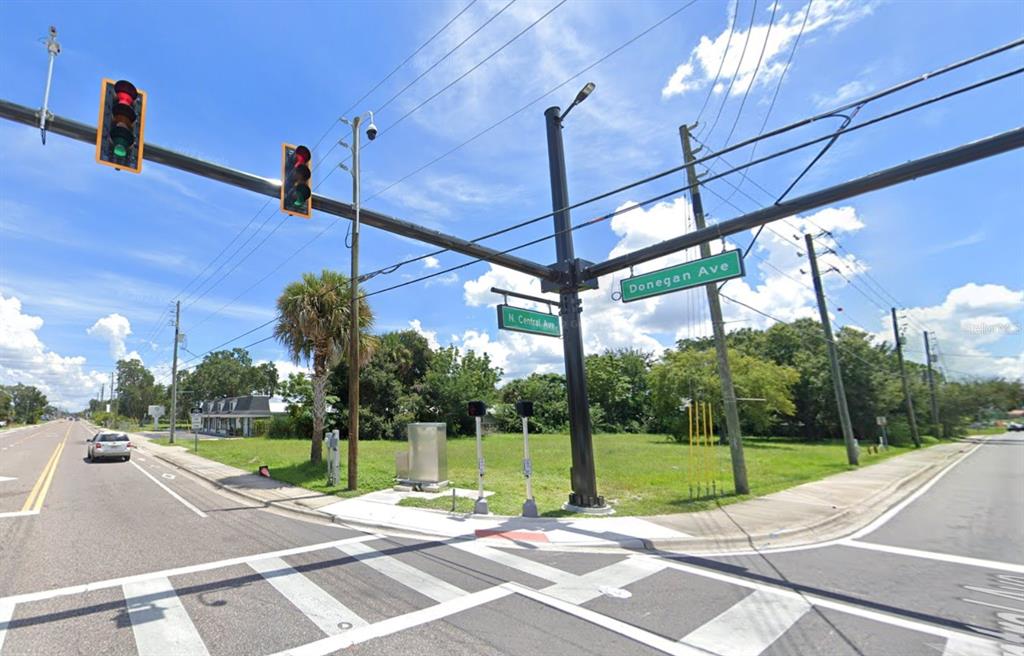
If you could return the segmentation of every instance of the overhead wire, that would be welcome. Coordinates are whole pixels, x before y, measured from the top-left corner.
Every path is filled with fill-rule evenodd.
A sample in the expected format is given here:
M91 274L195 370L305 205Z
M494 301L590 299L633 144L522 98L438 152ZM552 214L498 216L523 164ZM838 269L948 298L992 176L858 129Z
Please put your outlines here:
M776 1L772 5L771 15L762 47L749 83L743 95L732 126L727 137L723 143L727 145L731 140L739 123L741 117L750 92L753 87L756 83L759 72L775 21L776 15L780 2ZM750 32L754 31L752 26Z
M736 68L725 91L714 120L704 137L709 140L717 125L722 115L725 106L731 93L736 80L740 72L753 29L756 17L757 0L753 0L751 16L743 46Z

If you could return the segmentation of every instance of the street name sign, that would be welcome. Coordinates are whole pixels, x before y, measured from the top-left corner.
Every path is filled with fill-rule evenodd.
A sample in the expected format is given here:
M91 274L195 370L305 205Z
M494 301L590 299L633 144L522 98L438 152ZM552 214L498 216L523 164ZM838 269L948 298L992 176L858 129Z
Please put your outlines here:
M623 303L631 302L745 275L743 259L739 250L731 250L712 256L624 279L620 283L621 296Z
M155 419L159 419L161 417L165 414L165 407L161 405L148 405L148 415Z
M556 315L511 306L500 303L497 307L498 321L498 327L502 329L532 334L555 337L560 337L560 318Z

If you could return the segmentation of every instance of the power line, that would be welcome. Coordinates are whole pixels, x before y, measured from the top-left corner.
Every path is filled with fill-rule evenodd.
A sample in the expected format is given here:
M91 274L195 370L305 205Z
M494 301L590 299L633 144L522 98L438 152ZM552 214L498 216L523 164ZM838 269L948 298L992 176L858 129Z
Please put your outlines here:
M736 0L734 4L733 13L729 28L729 32L722 58L715 76L708 89L708 92L696 119L695 123L699 124L702 117L712 96L719 79L726 60L735 28L739 7L739 0Z
M723 143L727 145L732 138L743 112L744 107L750 92L756 82L757 76L759 72L775 20L776 14L780 3L777 1L772 3L772 10L770 20L766 32L766 36L753 73L749 84L744 92L742 99L733 124L728 135Z
M757 0L753 0L751 17L743 47L734 73L731 77L728 87L723 94L723 98L714 121L705 136L710 140L711 135L714 131L720 119L742 65L753 28L756 17ZM737 4L740 0L736 0Z

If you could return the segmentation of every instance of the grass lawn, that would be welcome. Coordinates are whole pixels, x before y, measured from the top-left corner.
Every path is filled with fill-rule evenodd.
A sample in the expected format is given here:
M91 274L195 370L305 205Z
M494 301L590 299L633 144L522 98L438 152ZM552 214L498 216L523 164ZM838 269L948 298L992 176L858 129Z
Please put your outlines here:
M661 435L598 434L593 436L599 492L623 515L647 515L702 510L715 505L712 498L690 498L688 473L689 445L671 442ZM779 439L745 439L745 455L753 496L763 495L847 470L844 446L840 442L811 444ZM346 445L342 443L342 488L326 486L326 465L309 465L309 440L247 439L199 442L200 455L252 472L262 464L268 465L274 478L313 490L345 497L358 494L344 490ZM486 463L485 489L496 492L489 499L490 511L498 514L519 515L526 491L522 472L522 436L517 434L497 434L484 437L484 452ZM568 515L560 507L568 499L570 456L568 435L531 435L534 496L542 516ZM392 486L394 478L394 452L406 450L405 442L361 441L359 494ZM458 487L476 489L475 439L451 437L448 442L449 479ZM708 447L704 463L721 501L730 504L750 497L734 495L728 446ZM892 447L888 452L876 454L861 450L861 465L868 465L907 451L908 447ZM451 510L451 497L433 500L407 499L401 504ZM472 511L472 500L458 499L457 511ZM924 439L926 445L936 443L933 437Z

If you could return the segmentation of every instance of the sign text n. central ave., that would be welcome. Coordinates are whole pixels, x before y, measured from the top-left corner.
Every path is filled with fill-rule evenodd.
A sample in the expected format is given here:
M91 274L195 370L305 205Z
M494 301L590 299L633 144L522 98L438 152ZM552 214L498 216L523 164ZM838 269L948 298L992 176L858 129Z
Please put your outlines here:
M509 330L533 334L556 337L560 337L560 318L556 315L501 304L497 306L499 328Z
M622 302L630 302L745 275L742 257L739 250L731 250L712 256L624 279L620 283Z

